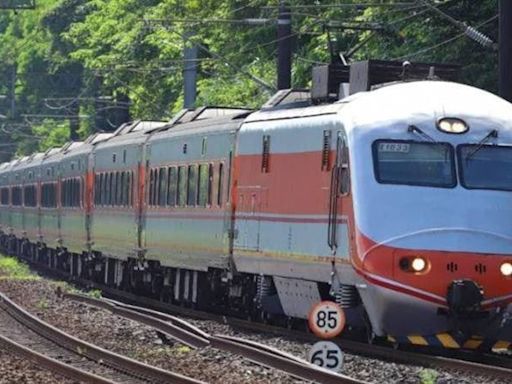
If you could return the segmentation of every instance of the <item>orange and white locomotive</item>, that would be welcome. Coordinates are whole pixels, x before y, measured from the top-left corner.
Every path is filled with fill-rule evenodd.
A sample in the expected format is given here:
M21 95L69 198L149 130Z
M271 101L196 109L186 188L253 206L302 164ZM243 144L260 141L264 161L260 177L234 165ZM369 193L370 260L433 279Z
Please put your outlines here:
M185 112L168 123L138 122L121 127L116 133L0 166L0 219L4 249L75 276L169 301L193 305L203 309L285 319L305 319L312 305L324 299L336 300L346 311L348 324L353 330L364 326L372 336L385 336L401 342L449 347L509 346L512 341L512 172L512 105L487 92L456 83L437 81L398 82L372 91L357 93L330 104L312 105L305 93L283 92L259 111L207 108Z

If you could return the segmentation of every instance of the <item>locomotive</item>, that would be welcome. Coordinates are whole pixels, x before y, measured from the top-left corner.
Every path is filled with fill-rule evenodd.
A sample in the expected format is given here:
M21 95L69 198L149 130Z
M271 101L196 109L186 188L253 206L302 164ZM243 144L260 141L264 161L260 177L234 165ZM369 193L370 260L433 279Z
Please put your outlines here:
M416 81L398 81L352 94L330 103L312 103L309 91L281 91L259 110L206 107L181 112L169 122L139 121L124 124L113 133L98 133L83 141L0 164L0 242L6 253L13 254L80 278L174 303L261 319L305 319L312 306L322 300L334 300L345 310L349 330L365 329L371 337L386 337L395 342L458 348L508 348L512 340L512 173L512 105L485 91L457 83L432 79Z

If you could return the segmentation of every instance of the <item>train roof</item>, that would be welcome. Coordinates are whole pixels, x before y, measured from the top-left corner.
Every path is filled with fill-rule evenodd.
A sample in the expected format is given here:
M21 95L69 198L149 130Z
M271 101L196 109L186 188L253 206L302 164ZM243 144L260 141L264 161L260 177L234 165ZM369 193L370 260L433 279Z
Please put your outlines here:
M451 82L435 80L421 80L423 81L397 82L379 87L370 91L359 92L331 104L312 105L306 106L302 103L291 103L285 107L277 107L263 108L247 117L245 121L247 125L246 129L251 129L250 123L307 117L340 113L345 110L350 114L350 123L347 129L374 129L381 123L399 120L405 121L422 116L430 118L435 114L436 118L447 117L456 117L465 118L466 116L486 118L492 116L493 120L501 120L503 126L509 126L512 122L512 104L489 92L467 85Z
M185 113L180 115L172 122L157 130L152 132L149 141L157 140L163 137L174 136L179 136L187 134L203 134L214 131L217 132L229 131L238 129L246 117L252 113L252 110L240 108L222 108L216 107L209 110L205 108L195 112L196 119L191 114Z
M337 104L346 104L350 112L352 129L362 130L367 129L373 129L380 124L391 121L408 121L426 119L431 119L434 115L436 120L443 117L474 118L488 119L492 117L493 122L500 121L503 126L512 127L512 104L489 92L467 85L451 82L429 80L425 81L405 82L395 84L372 91L359 93L342 100Z

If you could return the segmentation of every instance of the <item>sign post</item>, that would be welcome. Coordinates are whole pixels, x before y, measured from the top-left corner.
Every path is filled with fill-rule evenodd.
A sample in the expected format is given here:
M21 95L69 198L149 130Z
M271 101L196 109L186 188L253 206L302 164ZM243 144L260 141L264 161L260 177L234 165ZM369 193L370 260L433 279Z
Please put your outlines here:
M336 337L343 331L346 321L345 314L337 303L330 301L323 301L312 307L308 317L308 325L312 332L321 339L331 339ZM315 343L309 352L308 356L310 363L314 364L338 373L341 369L343 364L343 353L340 348L336 343L329 341L320 341Z

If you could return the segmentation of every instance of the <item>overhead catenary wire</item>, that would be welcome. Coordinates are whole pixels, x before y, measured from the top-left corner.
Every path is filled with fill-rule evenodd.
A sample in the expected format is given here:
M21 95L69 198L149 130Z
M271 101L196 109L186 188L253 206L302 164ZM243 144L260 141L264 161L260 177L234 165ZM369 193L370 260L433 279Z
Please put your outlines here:
M277 90L275 86L270 85L263 80L231 62L222 55L209 49L203 44L194 41L193 43L201 50L206 53L220 61L234 70L248 77L267 91L274 92ZM192 40L191 37L179 32L174 29L169 29L167 28L165 29L180 36L183 40L188 42ZM159 25L163 28L165 27L161 24ZM150 21L149 25L152 23Z
M344 55L345 59L350 59L354 54L370 41L378 35L377 31L371 31L364 39L359 42L353 47L348 50ZM420 10L417 12L407 16L398 19L388 24L387 29L393 29L397 25L410 20L418 17L424 14L430 10L425 5L420 6L425 9ZM444 5L455 0L449 0L439 5Z
M416 2L395 2L391 3L375 2L367 2L365 3L348 3L326 4L318 4L296 5L289 5L288 7L293 10L294 9L316 9L347 8L357 8L380 7L408 7L417 5ZM276 5L269 5L267 6L262 6L261 9L276 9L280 7Z
M473 27L464 22L461 22L432 4L427 0L419 0L424 4L430 9L460 29L464 31L464 35L475 41L481 45L487 48L491 48L497 50L496 44L488 37Z
M392 60L400 60L405 59L412 58L424 53L429 52L438 48L442 46L446 45L463 37L467 35L464 31L450 38L432 46L419 50L410 54L405 55L391 59ZM498 15L496 15L477 25L477 28L479 28L497 19L498 19Z

